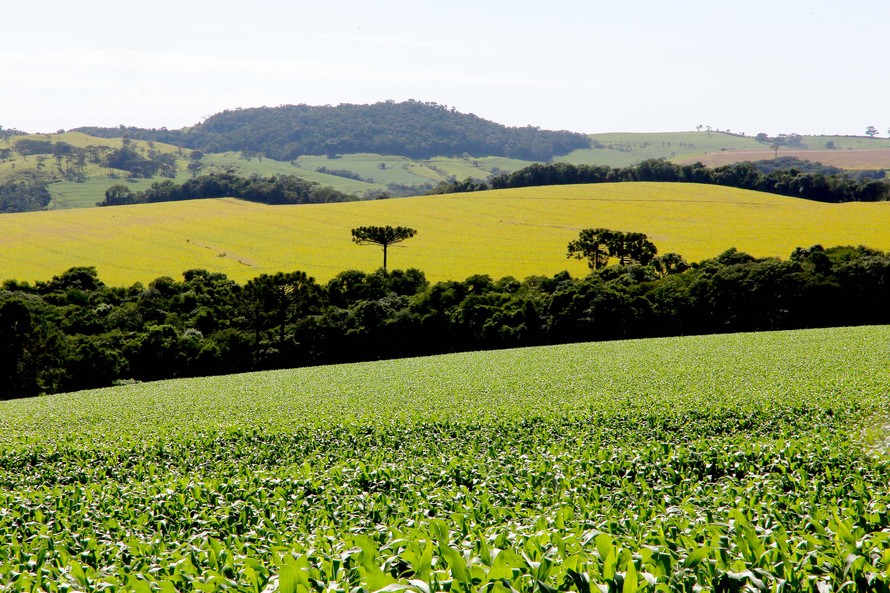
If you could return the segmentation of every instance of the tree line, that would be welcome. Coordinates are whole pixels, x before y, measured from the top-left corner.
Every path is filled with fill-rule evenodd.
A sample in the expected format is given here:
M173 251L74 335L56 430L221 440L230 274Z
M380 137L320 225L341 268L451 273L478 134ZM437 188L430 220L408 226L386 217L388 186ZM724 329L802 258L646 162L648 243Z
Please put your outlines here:
M150 188L143 191L133 192L125 184L117 184L106 190L104 199L96 206L110 206L210 198L232 197L255 202L277 205L286 204L325 203L357 200L355 196L291 175L283 175L242 177L229 172L200 175L177 185L172 179L153 183Z
M34 211L45 209L51 201L51 196L47 188L47 184L36 174L31 171L17 174L17 175L0 183L0 212L5 213Z
M122 146L116 149L108 146L89 146L82 148L63 141L57 141L23 138L15 141L11 149L3 149L13 151L25 158L34 155L39 170L45 167L44 163L50 158L54 159L58 172L62 178L71 181L84 181L87 162L127 172L131 178L150 178L155 176L174 177L176 173L176 155L159 151L151 144L145 149L133 143L128 139L124 139Z
M644 161L634 166L614 168L603 165L575 165L567 163L534 164L513 172L495 175L484 181L468 178L462 181L454 180L443 182L431 192L436 194L551 185L582 184L619 182L683 182L720 185L832 203L859 201L870 202L887 200L890 195L890 185L879 179L857 178L841 173L827 175L821 172L808 172L793 168L761 172L755 163L748 162L709 168L700 163L680 165L659 159Z
M475 350L584 341L729 332L890 323L890 254L864 247L823 247L797 248L788 259L758 258L731 249L712 259L689 265L676 253L652 258L647 265L636 262L601 266L577 279L564 272L551 276L494 279L485 275L430 284L420 270L345 271L323 284L301 272L262 275L242 285L221 274L200 270L186 271L181 281L166 277L127 288L105 286L93 267L73 268L47 281L31 283L8 280L0 288L0 399L110 385L114 383Z
M207 152L246 151L281 161L289 161L303 155L335 155L365 152L404 156L416 159L425 159L437 156L455 157L465 154L476 156L500 156L527 160L546 161L579 148L590 148L590 140L586 135L572 132L542 130L536 127L509 127L435 103L410 100L403 102L386 101L368 105L343 104L336 106L289 105L229 110L212 116L194 126L177 130L136 128L132 127L106 128L88 127L75 130L99 137L125 137L163 142Z

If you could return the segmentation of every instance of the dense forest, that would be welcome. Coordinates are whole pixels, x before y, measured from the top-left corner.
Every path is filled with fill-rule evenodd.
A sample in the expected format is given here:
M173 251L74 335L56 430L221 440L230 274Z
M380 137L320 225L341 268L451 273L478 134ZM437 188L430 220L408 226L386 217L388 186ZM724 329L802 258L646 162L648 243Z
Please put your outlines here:
M207 152L243 151L260 154L279 161L290 161L302 155L330 155L368 152L423 159L439 156L454 157L466 154L473 156L498 156L537 161L549 161L552 157L590 146L590 139L584 134L562 131L548 131L533 127L509 127L433 103L413 101L399 102L388 101L367 105L343 104L336 106L291 105L231 110L214 115L192 127L176 130L125 127L113 128L84 127L73 130L105 138L122 137L163 142Z
M344 271L324 285L301 272L264 275L240 285L217 273L191 269L180 281L167 277L125 288L104 286L93 268L74 268L46 282L31 284L9 280L0 289L0 399L146 380L483 349L626 338L890 323L890 254L862 247L813 247L795 250L789 259L757 258L731 249L717 257L689 266L675 253L653 258L649 264L610 265L579 279L562 272L552 277L504 278L496 280L484 275L430 285L421 271Z
M5 213L43 210L49 205L51 198L46 181L38 174L31 172L19 173L14 177L0 182L0 212Z
M890 194L890 186L882 180L865 177L855 178L844 173L830 174L802 171L796 168L771 170L764 174L754 163L748 162L709 168L700 163L680 165L659 159L644 161L631 167L613 168L602 165L576 165L565 163L534 164L519 170L490 177L487 181L470 179L443 182L430 193L452 193L535 186L618 182L685 182L720 185L832 203L859 201L873 202L886 200Z
M337 191L332 188L291 175L279 175L268 177L243 177L230 173L211 173L195 177L180 184L167 180L153 183L149 189L139 192L132 192L125 184L118 184L111 187L105 192L105 198L96 206L109 206L209 198L233 197L249 201L275 205L286 204L324 203L357 200L355 196Z

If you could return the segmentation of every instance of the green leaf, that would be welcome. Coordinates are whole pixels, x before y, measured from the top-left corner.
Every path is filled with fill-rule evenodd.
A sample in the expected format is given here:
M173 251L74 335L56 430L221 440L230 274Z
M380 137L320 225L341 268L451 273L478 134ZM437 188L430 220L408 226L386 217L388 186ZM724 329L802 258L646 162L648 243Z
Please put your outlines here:
M700 548L688 555L684 561L682 566L687 569L694 568L708 557L712 548L706 546Z
M603 579L608 582L610 582L614 580L617 569L617 558L614 547L610 546L607 550L607 554L603 562L602 573Z
M299 572L297 568L291 565L283 564L279 570L279 593L297 593L298 578L297 573Z
M506 559L506 554L502 551L498 551L493 560L490 568L488 572L488 580L491 581L502 579L512 579L512 570Z
M638 589L638 582L636 569L633 562L629 562L624 577L624 583L622 589L622 593L636 593Z

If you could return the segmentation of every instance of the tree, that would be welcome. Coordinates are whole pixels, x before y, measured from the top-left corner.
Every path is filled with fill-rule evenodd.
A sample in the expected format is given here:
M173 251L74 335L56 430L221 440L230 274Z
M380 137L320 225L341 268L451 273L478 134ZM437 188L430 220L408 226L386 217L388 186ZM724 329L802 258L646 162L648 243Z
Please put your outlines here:
M245 316L254 328L255 365L261 365L260 359L266 357L271 358L285 356L294 344L287 345L287 327L293 320L302 318L316 310L320 296L320 288L313 278L301 271L287 273L263 274L249 281L242 290L242 304ZM260 354L259 350L262 333L267 330L274 331L277 327L277 349Z
M188 171L191 175L194 179L205 167L203 163L199 160L193 160L195 159L189 161L187 168Z
M613 256L621 258L622 262L632 261L644 265L648 265L657 254L657 247L649 240L645 234L633 232L634 233L615 233L615 243L610 250Z
M671 252L655 257L651 263L657 274L661 277L669 275L682 273L690 268L689 264L685 260L680 254Z
M588 259L588 265L591 269L596 270L608 264L609 256L609 243L611 242L613 231L603 228L597 228L595 229L584 229L580 231L578 240L572 241L568 244L567 258L575 257L577 259Z
M624 263L636 262L642 265L648 265L657 254L657 247L642 233L631 232L627 233L601 228L595 229L584 229L580 232L578 240L569 243L567 257L574 257L578 259L588 259L590 268L595 270L606 265L611 257L618 258Z
M380 245L383 249L383 269L386 270L387 266L387 249L389 245L403 241L415 236L417 232L415 229L407 227L397 227L387 226L383 227L375 226L365 226L356 228L351 231L353 242L359 245Z
M106 205L120 205L129 203L129 199L131 196L130 188L126 185L120 184L115 184L107 189L105 193L105 200L103 203Z
M875 126L868 126L865 133L867 135L871 138L874 138L878 133L878 132Z

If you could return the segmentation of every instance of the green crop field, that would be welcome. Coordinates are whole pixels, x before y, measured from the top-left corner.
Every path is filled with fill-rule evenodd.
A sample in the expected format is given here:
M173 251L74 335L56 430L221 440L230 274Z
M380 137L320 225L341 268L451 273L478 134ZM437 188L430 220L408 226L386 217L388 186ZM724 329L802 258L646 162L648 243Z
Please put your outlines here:
M0 277L31 281L46 280L74 266L94 266L106 284L124 286L165 276L177 277L195 267L223 273L242 283L263 273L301 270L323 282L346 269L375 270L383 264L379 248L357 246L351 242L350 229L370 225L402 225L418 229L417 236L390 249L389 265L394 268L420 268L433 281L464 278L476 273L520 278L569 270L575 276L588 272L584 262L566 259L566 246L584 228L599 227L646 233L662 253L677 252L692 262L715 256L732 246L756 256L788 257L796 246L863 244L883 250L890 249L890 203L827 204L718 186L659 183L626 183L529 188L334 204L271 206L226 199L3 215L0 220Z
M700 162L709 167L714 167L746 161L772 160L775 156L784 157L794 157L801 159L849 170L869 170L890 169L890 148L815 150L801 150L782 148L777 153L772 150L762 148L758 150L746 151L732 151L714 152L691 157L671 159L678 164Z
M606 165L613 167L631 166L647 159L662 159L673 160L685 158L695 161L695 157L711 152L729 150L757 150L765 146L750 137L742 137L714 132L697 132L636 133L617 133L591 134L590 138L596 143L597 147L577 150L552 160L577 164Z
M591 139L600 147L577 150L553 160L577 164L595 164L616 167L630 166L647 159L665 159L679 163L692 163L699 161L709 166L719 166L748 160L752 161L770 159L775 155L769 144L756 141L751 133L744 137L718 132L695 131L690 132L640 133L620 133L590 134ZM785 156L794 156L803 160L817 161L847 169L890 169L890 139L852 136L802 136L802 143L806 148L781 148L779 154Z
M465 354L144 384L0 403L0 590L9 591L375 593L537 593L609 591L887 591L890 579L890 462L886 428L890 407L890 326L610 342Z

